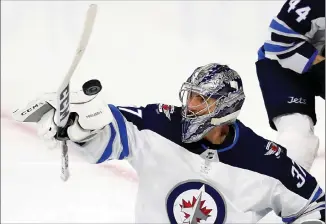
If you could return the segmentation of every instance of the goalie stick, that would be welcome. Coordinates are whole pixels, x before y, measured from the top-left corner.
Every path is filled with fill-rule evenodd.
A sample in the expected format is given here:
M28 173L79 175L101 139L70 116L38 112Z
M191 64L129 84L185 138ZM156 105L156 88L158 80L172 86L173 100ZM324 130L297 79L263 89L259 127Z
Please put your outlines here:
M58 128L57 139L61 141L61 147L62 151L61 158L61 177L64 182L69 178L68 151L67 140L66 127L70 125L71 120L70 118L69 89L70 80L84 53L91 35L94 24L97 11L97 5L91 4L88 9L83 31L75 56L71 65L62 83L57 92L57 108L55 117Z

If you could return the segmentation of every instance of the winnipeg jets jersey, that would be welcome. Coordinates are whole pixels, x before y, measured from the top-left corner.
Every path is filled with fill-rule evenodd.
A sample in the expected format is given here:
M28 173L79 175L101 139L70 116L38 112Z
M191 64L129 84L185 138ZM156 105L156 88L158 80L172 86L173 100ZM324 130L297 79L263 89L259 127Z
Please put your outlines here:
M290 69L300 74L304 73L309 70L318 53L324 55L325 49L325 0L287 0L276 17L271 21L269 28L269 39L265 41L264 45L258 51L259 59L264 58L268 58L278 60L282 67Z
M151 104L144 107L119 107L108 105L115 119L90 142L83 145L80 149L91 162L98 163L113 159L127 159L139 175L139 185L135 212L137 223L255 223L272 210L283 219L284 223L290 223L299 218L306 218L311 217L324 220L325 196L323 191L312 176L300 166L286 156L286 149L275 143L260 137L238 120L230 128L230 134L221 145L213 145L204 140L194 143L181 143L181 108L162 104Z

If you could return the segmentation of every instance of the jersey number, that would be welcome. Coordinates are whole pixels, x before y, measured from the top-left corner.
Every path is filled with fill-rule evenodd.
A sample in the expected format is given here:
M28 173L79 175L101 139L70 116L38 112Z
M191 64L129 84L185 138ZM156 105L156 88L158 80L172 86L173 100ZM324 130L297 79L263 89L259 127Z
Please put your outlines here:
M119 110L122 110L135 115L141 118L142 118L142 110L140 109L135 108L131 109L127 108L119 107L118 106Z
M291 172L292 176L297 178L300 181L297 184L297 188L301 188L304 185L305 181L306 174L302 168L293 161L292 160L293 166L292 164Z
M307 7L300 8L295 11L298 15L299 16L296 20L297 22L301 22L301 21L306 19L311 9L309 6L305 6ZM302 0L290 0L289 3L290 7L288 9L288 13L292 11L292 10L296 8L297 4Z

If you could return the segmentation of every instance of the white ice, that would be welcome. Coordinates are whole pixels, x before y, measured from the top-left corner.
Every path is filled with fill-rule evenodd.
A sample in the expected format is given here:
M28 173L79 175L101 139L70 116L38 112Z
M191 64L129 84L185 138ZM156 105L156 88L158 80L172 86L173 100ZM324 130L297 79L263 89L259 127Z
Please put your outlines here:
M269 127L255 71L255 63L258 49L265 39L269 23L284 1L192 1L184 2L170 1L164 2L156 1L86 2L69 1L65 2L55 1L1 1L1 223L83 223L129 223L133 221L135 194L137 190L137 176L126 162L116 161L100 165L91 165L84 162L71 151L70 155L71 178L65 183L60 180L60 153L59 149L49 150L43 142L36 137L35 126L16 123L10 117L10 112L26 103L43 92L56 91L72 60L83 25L85 13L90 3L98 3L99 10L94 31L85 54L73 77L71 84L74 90L79 90L84 82L93 78L99 79L104 87L101 96L109 103L121 105L144 105L148 103L162 102L179 105L178 91L181 84L197 66L212 62L226 63L239 72L243 79L247 99L240 116L241 120L262 136L273 140L276 134ZM321 137L319 155L311 171L323 188L325 184L324 138L325 134L325 106L323 100L317 99L316 108L318 119L315 132ZM270 215L262 221L276 220L275 216Z

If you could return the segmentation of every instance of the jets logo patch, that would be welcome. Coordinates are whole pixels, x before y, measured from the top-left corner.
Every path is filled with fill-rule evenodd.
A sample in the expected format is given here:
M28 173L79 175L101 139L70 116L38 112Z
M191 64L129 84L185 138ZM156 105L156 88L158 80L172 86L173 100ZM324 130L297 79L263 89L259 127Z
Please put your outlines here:
M183 223L190 224L212 223L219 224L223 224L226 219L226 204L222 196L218 191L208 184L200 180L194 180L181 183L174 187L168 195L166 202L166 208L169 219L171 224Z
M159 104L158 107L158 112L161 113L163 112L168 119L171 120L171 114L175 113L174 112L174 106L169 105L165 104Z
M281 147L279 147L276 143L269 141L266 147L267 152L263 155L271 155L273 154L277 157L275 158L280 158L280 156L282 151Z

